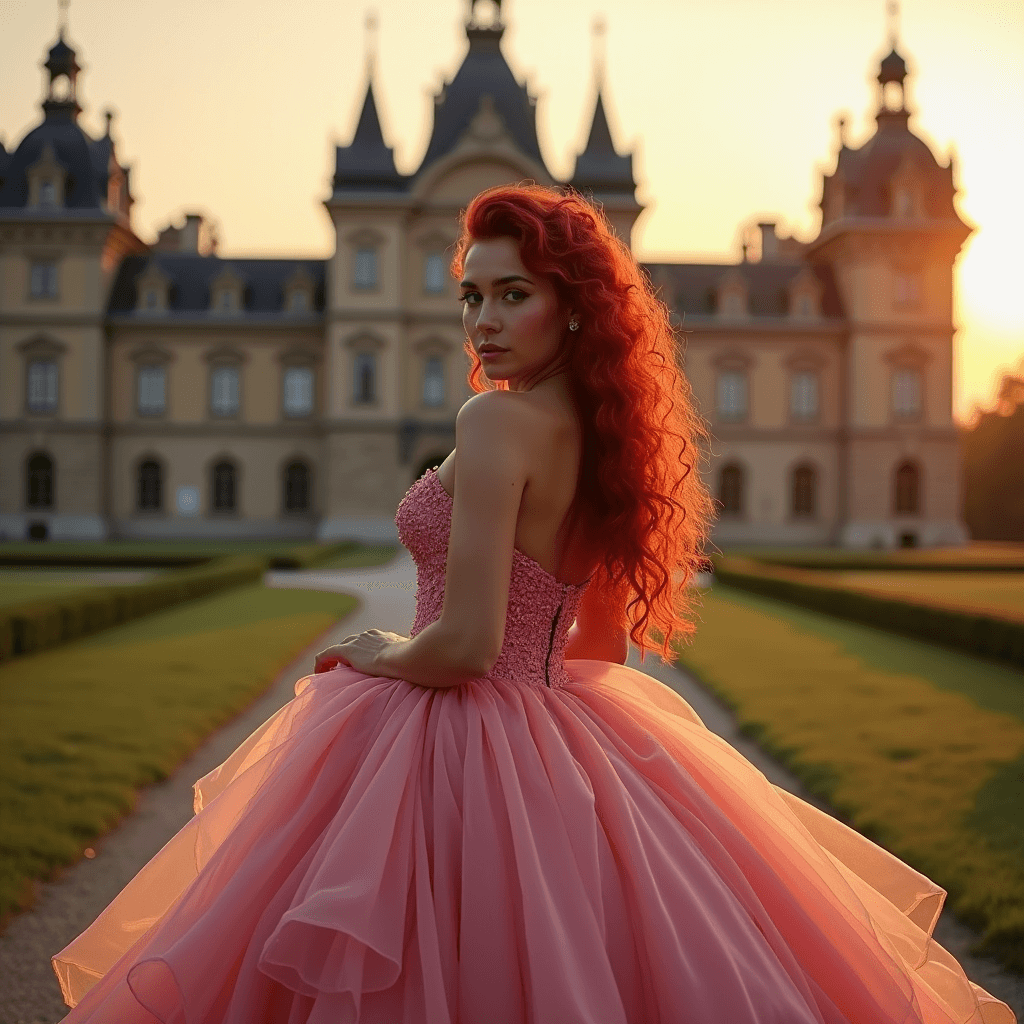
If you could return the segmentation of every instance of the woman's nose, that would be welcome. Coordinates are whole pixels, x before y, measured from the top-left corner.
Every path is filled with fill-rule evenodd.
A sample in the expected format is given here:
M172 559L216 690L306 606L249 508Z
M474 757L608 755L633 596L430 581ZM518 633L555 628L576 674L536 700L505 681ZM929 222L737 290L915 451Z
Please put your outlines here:
M476 327L478 331L485 333L492 334L499 330L501 326L497 314L497 308L486 300L480 305L476 322Z

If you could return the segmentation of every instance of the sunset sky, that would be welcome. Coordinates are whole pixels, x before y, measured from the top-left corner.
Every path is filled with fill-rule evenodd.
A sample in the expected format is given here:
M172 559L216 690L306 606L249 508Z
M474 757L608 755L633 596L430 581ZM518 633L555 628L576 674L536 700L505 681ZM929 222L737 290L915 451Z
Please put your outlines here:
M366 83L367 11L376 12L376 92L387 138L402 172L416 169L430 136L432 95L464 56L467 0L163 0L72 0L66 38L78 50L83 128L101 136L107 105L116 112L113 130L120 160L132 166L135 230L147 241L186 211L204 212L217 222L221 256L329 256L335 240L322 200L328 196L334 145L350 142ZM551 172L566 177L585 139L594 103L593 18L604 16L605 97L617 146L633 150L643 212L633 238L640 259L735 260L743 226L776 218L782 231L809 240L817 231L821 172L834 166L837 114L847 114L849 144L858 146L873 131L877 62L888 50L885 0L504 0L504 52L516 75L537 95L540 144ZM910 124L944 164L951 149L957 157L961 215L978 228L958 262L956 413L966 419L975 404L990 405L999 374L1024 358L1024 89L1024 1L1014 0L903 0L898 18L899 47L909 64ZM0 137L9 150L41 119L45 52L56 38L57 0L0 0Z

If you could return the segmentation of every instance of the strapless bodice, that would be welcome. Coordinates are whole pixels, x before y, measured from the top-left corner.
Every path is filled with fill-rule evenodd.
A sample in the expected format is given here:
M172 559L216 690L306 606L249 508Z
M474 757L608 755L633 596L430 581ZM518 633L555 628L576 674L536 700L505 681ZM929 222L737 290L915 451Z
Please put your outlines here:
M587 584L567 584L558 580L523 552L514 548L502 652L487 677L507 679L531 685L558 686L568 681L564 660L568 634ZM395 519L401 541L409 550L417 566L416 614L411 633L412 637L440 617L444 592L453 500L443 488L435 471L431 469L412 485L399 505Z

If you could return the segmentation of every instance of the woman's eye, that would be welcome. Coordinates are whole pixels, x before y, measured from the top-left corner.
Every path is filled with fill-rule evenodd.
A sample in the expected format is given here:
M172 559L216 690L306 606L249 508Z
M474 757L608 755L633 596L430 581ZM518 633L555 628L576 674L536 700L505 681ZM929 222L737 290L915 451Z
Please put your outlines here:
M460 301L466 302L469 305L476 305L481 300L478 292L467 292L460 296Z
M505 298L511 298L513 301L518 302L528 297L526 293L518 289L511 289L505 293Z

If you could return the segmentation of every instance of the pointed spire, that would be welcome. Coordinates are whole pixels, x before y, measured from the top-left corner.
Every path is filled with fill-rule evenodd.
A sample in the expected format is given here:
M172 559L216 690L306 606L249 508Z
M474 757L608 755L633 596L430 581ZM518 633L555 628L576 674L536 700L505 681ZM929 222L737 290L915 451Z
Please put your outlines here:
M336 148L336 169L334 179L334 191L399 191L405 188L405 180L395 166L392 148L387 146L384 140L373 87L373 52L368 52L367 64L368 70L366 92L356 130L350 145ZM371 14L367 20L368 33L376 30L376 18Z
M580 191L588 190L596 194L616 193L633 195L636 187L632 169L632 154L619 155L614 146L603 99L604 57L604 44L605 24L603 18L597 17L593 24L594 66L596 93L595 108L586 147L577 159L576 166L569 184Z

